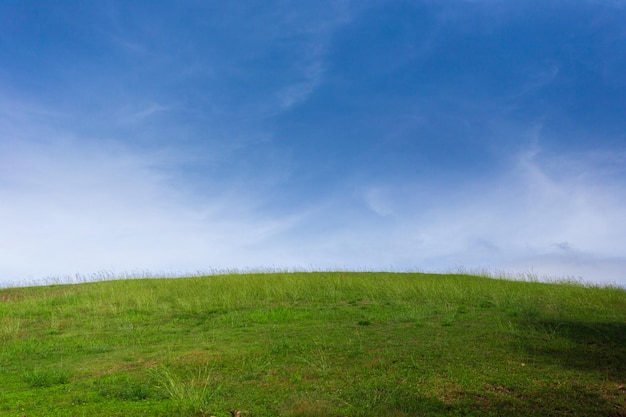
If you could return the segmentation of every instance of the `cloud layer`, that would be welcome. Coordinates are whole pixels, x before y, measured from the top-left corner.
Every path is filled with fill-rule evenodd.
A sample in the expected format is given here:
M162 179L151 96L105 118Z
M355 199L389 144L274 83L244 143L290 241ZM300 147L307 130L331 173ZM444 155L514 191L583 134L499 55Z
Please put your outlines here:
M313 205L279 211L271 207L271 195L256 192L240 184L214 188L216 193L199 197L171 167L173 162L162 156L136 153L120 145L88 146L74 139L57 139L47 143L3 145L0 227L3 231L1 275L15 281L107 271L120 275L133 270L178 273L234 268L334 268L444 271L461 268L516 272L559 277L581 277L589 281L603 283L623 283L625 221L622 212L626 199L622 186L600 172L622 166L620 155L594 155L546 156L536 149L520 154L508 170L494 179L459 184L405 183L361 183L352 187L352 194L334 195Z

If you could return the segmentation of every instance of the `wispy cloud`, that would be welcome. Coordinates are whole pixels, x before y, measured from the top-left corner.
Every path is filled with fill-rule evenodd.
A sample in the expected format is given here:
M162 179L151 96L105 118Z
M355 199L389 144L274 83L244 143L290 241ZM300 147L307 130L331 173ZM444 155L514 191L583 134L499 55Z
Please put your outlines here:
M626 222L621 209L626 203L626 196L619 177L599 175L594 155L551 155L536 148L517 156L517 163L494 179L455 186L451 183L444 189L416 184L390 185L386 190L379 184L363 194L363 203L378 214L398 212L400 217L380 231L386 241L379 246L392 248L398 262L404 266L412 265L429 269L445 269L455 264L476 268L491 267L550 275L570 275L597 282L626 282L623 270L615 267L626 263L626 248L622 237L626 232ZM592 265L599 266L594 272ZM388 197L381 201L383 194Z
M310 62L305 63L303 68L299 72L302 79L299 81L295 81L293 84L285 86L278 91L277 95L282 107L287 109L299 103L306 101L309 96L318 86L321 83L323 74L323 66L321 57L316 57Z
M257 246L288 228L295 220L291 216L270 217L257 210L264 204L262 195L239 182L226 183L224 178L214 179L214 186L204 185L212 193L201 196L194 194L199 187L189 185L179 169L179 156L157 151L142 151L113 140L95 142L40 125L36 127L37 118L25 115L20 120L29 120L29 130L21 130L19 124L12 125L13 136L0 141L0 228L2 235L0 242L0 282L13 282L79 273L88 274L99 271L122 272L140 270L181 272L222 268L265 265L264 251Z
M326 60L326 55L334 33L342 27L350 23L355 15L359 13L359 8L354 4L341 1L337 2L333 1L323 6L319 5L314 6L318 13L317 19L310 19L310 10L302 11L291 7L282 13L284 19L281 33L276 35L278 42L295 42L294 56L287 75L285 85L281 86L276 93L281 109L288 109L295 105L306 101L318 86L322 84L327 65Z
M160 113L168 111L172 109L172 106L168 106L159 104L157 103L151 102L133 109L129 111L124 111L121 119L126 122L133 123L144 122L147 118L155 116Z
M0 215L2 265L0 276L9 281L75 273L87 274L95 271L164 270L181 272L239 265L263 265L262 250L257 254L248 249L270 238L285 228L291 219L268 219L254 212L255 201L247 196L235 193L207 196L199 202L180 192L149 158L126 151L122 155L107 149L85 149L75 142L66 146L42 147L19 150L19 155L11 154L13 164L2 172Z

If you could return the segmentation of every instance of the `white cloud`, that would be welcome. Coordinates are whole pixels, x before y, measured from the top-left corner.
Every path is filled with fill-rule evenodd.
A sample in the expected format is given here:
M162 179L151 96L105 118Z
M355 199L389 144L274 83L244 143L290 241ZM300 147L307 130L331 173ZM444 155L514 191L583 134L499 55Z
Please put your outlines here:
M358 185L356 193L333 198L297 212L284 210L282 215L266 211L263 194L237 184L206 185L211 192L199 196L172 165L180 156L169 157L166 153L141 154L115 142L79 140L41 130L39 134L47 140L6 139L0 145L0 282L5 282L108 271L174 271L178 273L216 268L272 267L283 268L346 268L450 270L455 267L482 268L560 277L577 276L593 282L626 284L623 267L626 263L626 219L623 215L626 193L621 184L621 153L557 156L543 154L537 147L518 156L516 164L490 181L460 185L425 183Z
M505 270L557 277L579 276L588 281L626 285L626 275L622 266L626 264L626 221L622 208L626 206L626 191L621 185L620 177L606 175L590 155L570 155L550 158L538 151L523 153L511 170L488 182L446 186L445 190L427 184L377 185L362 195L364 206L380 215L394 213L393 222L379 226L372 223L377 232L344 231L353 237L342 239L367 254L369 245L394 254L388 257L370 254L361 258L371 261L384 259L400 268L409 267L445 271L457 266L479 269Z
M209 269L260 267L292 268L417 269L445 272L458 267L528 273L557 277L580 277L590 282L626 284L624 275L626 222L621 209L626 203L626 192L611 178L582 175L584 169L596 173L595 165L586 158L560 158L559 163L536 152L519 156L519 163L493 182L455 188L438 189L426 184L378 185L366 191L288 215L273 215L264 210L261 196L244 188L216 187L214 194L201 197L188 195L181 178L163 171L168 162L160 156L140 154L118 146L91 146L71 140L57 140L52 143L1 144L0 227L3 232L0 242L0 282L5 282L108 271L184 272ZM362 198L362 210L351 205L355 198Z
M312 4L312 9L321 15L316 19L311 19L311 10L304 10L300 7L283 11L283 26L280 32L274 35L278 39L283 39L286 31L296 39L304 37L305 41L301 43L293 60L290 76L286 78L286 84L279 89L276 94L281 108L288 109L295 105L305 102L309 97L322 83L327 64L326 59L327 50L335 31L351 22L361 7L368 7L363 4L352 4L348 2L339 1L326 4Z
M241 177L238 183L219 183L225 178L205 178L204 193L197 194L199 183L188 184L180 165L186 164L179 154L165 152L143 153L118 142L77 138L46 127L61 116L26 105L0 107L0 283L103 271L183 272L219 268L273 267L284 268L420 269L443 272L458 266L532 273L559 277L578 276L593 282L626 284L623 267L626 263L626 228L623 153L598 151L580 155L549 155L537 146L519 155L508 171L481 182L437 183L431 178L409 179L404 183L354 184L356 192L330 196L299 211L285 207L279 211L268 211L271 195L289 199L289 190Z
M282 88L277 94L277 95L282 107L287 109L308 99L308 98L321 83L324 70L321 57L319 56L310 57L310 62L303 64L303 68L299 70L301 80L295 82Z
M135 123L144 122L148 118L156 115L160 113L168 111L172 109L172 106L166 106L153 102L151 102L138 108L134 109L130 111L124 111L125 116L121 119L131 123Z
M391 201L384 188L376 187L371 187L364 192L363 197L366 203L370 210L379 215L384 217L396 214L390 205Z
M243 191L218 193L200 200L187 195L178 178L164 172L167 162L152 155L142 155L119 146L91 146L79 141L57 139L51 142L2 144L0 177L0 228L3 234L0 243L0 281L12 282L51 276L64 276L76 273L86 274L105 270L119 273L130 270L177 271L259 265L263 264L262 251L254 253L249 248L281 231L293 219L277 220L264 218L254 213L254 196Z

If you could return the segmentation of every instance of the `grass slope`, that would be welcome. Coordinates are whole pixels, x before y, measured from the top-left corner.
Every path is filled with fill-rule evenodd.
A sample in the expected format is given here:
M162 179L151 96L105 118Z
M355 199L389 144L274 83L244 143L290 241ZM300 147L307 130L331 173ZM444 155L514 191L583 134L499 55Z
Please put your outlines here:
M201 278L129 280L0 290L0 416L228 416L230 409L242 410L242 416L441 416L446 415L521 416L626 416L626 293L623 289L499 280L472 276L380 273L281 273L215 276Z

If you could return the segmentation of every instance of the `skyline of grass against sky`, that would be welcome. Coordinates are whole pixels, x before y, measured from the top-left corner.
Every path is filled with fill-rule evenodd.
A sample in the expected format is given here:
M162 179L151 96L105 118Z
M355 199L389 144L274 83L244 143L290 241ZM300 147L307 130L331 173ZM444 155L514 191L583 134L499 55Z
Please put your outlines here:
M175 1L27 2L9 0L0 3L0 283L105 271L190 271L226 268L339 268L444 271L460 267L580 277L590 282L626 284L625 153L626 135L626 1L553 1L255 1L233 2Z

